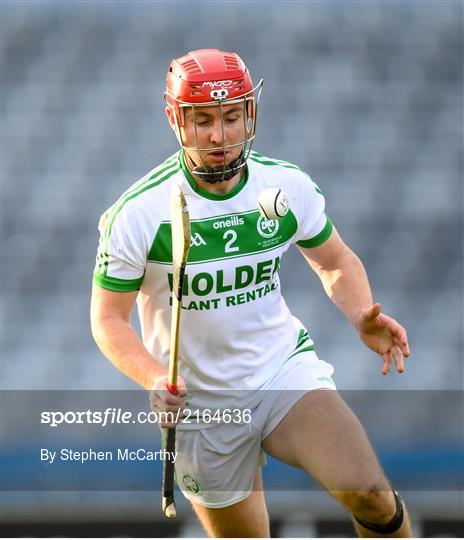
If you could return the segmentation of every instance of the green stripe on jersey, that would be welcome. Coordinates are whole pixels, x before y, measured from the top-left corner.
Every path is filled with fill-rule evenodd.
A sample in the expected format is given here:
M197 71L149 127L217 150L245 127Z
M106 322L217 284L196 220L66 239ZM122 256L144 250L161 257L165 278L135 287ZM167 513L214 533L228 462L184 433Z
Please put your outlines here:
M287 361L289 360L298 354L302 353L303 352L312 351L316 348L315 347L314 345L308 345L307 347L301 348L292 353L286 360Z
M294 215L290 210L281 220L267 220L261 216L257 210L246 212L191 221L191 246L187 262L191 264L216 261L264 252L274 249L286 243L295 233L297 229L297 221ZM172 260L171 241L171 223L165 220L160 225L148 256L148 261L165 264L171 264Z
M266 157L256 151L252 151L250 155L251 160L264 165L273 166L279 166L291 169L295 169L303 172L300 167L292 163L285 161ZM317 193L323 195L323 194L318 185L311 179L307 173L303 173L314 183L314 187Z
M148 183L158 178L162 174L177 164L179 167L179 152L176 152L161 164L147 174L125 191L114 204L110 207L106 213L108 218L119 211L118 208L124 205L124 201L133 194L140 190L142 188Z
M163 164L162 168L158 168L157 172L153 173L136 183L136 185L125 192L111 208L109 209L107 222L112 225L116 216L122 209L128 201L139 195L149 189L158 185L163 181L170 177L174 173L179 171L180 165L178 161L170 159ZM111 226L108 232L108 237L111 232Z
M313 248L318 246L324 243L330 236L332 232L333 228L333 223L327 215L326 217L327 219L326 224L321 232L314 237L310 239L298 241L297 244L298 246L306 248Z
M250 154L250 159L256 162L264 165L273 166L280 166L286 168L292 169L301 170L297 165L281 160L269 158L253 150Z
M102 238L97 256L98 263L97 268L98 273L106 276L109 262L109 243L113 225L116 218L123 208L126 203L148 190L158 186L167 180L175 174L181 169L177 153L159 167L153 171L148 176L136 183L134 187L125 192L103 217L105 221L101 234Z
M139 290L142 284L143 280L143 275L141 278L132 280L126 280L108 276L99 275L96 271L93 276L93 282L97 285L105 289L117 292L127 292L132 291Z

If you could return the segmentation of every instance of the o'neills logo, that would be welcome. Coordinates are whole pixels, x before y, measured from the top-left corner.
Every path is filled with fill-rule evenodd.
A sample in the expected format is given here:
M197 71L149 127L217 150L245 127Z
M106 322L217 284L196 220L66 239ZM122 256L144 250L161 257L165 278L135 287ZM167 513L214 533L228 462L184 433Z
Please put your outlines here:
M207 81L202 84L202 87L208 87L212 89L217 88L228 88L233 84L233 80L225 80L221 81Z
M232 227L242 225L246 222L245 221L242 217L234 216L233 216L229 218L230 219L217 221L213 223L213 228L215 229L219 229L228 227Z

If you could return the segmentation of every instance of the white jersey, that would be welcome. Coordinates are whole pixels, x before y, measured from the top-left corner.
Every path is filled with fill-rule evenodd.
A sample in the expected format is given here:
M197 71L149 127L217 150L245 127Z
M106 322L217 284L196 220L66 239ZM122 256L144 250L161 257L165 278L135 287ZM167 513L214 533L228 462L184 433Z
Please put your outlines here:
M101 218L99 228L101 236L93 282L101 287L114 291L139 291L137 301L144 345L158 361L167 366L169 358L172 290L171 230L169 201L172 182L180 182L187 201L191 223L191 244L185 278L179 354L179 373L185 379L188 390L260 390L280 369L288 357L299 352L312 349L314 345L300 321L293 317L281 294L278 272L282 256L293 242L305 247L317 247L329 237L333 226L325 214L325 200L317 185L295 165L265 157L256 152L251 152L244 177L232 191L225 195L210 194L196 185L185 164L181 150L127 190L121 197ZM257 199L262 190L270 187L281 187L288 197L290 210L281 220L267 221L257 211Z

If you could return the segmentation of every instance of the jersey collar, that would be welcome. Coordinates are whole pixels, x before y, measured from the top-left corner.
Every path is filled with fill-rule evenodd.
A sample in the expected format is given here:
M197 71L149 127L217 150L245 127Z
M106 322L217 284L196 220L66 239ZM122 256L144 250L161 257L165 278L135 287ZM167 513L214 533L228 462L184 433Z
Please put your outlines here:
M211 193L205 190L198 186L193 177L185 162L184 152L182 150L180 153L180 164L189 184L194 191L199 195L205 198L212 200L226 200L232 198L242 190L246 184L248 179L248 166L245 166L245 172L243 176L238 183L231 191L226 194L219 194Z

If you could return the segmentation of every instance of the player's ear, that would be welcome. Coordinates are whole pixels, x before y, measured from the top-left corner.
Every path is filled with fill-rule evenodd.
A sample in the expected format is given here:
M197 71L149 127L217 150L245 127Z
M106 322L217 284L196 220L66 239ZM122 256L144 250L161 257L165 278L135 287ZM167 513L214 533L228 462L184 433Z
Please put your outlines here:
M184 112L180 107L177 111L172 107L168 105L165 110L167 116L171 127L177 136L181 135L180 134L180 128L184 126L184 121L185 117Z
M248 133L250 134L252 133L255 120L255 115L256 113L254 99L252 98L246 102L246 125Z
M166 114L170 125L173 130L176 131L176 124L174 114L175 114L172 108L168 106L166 106L165 109Z

